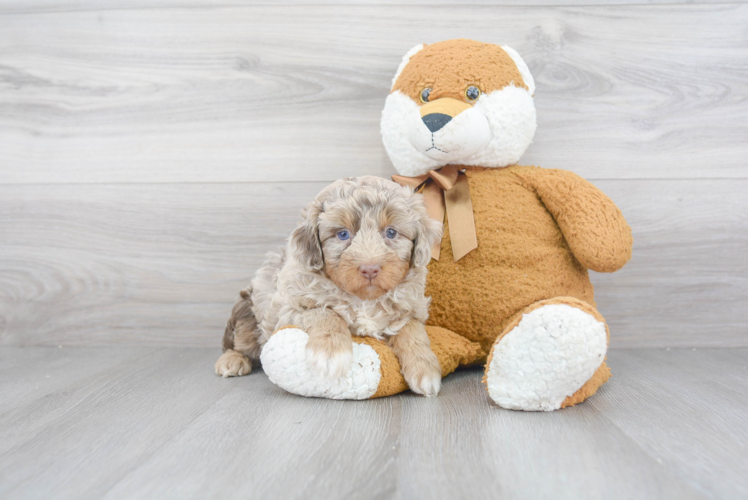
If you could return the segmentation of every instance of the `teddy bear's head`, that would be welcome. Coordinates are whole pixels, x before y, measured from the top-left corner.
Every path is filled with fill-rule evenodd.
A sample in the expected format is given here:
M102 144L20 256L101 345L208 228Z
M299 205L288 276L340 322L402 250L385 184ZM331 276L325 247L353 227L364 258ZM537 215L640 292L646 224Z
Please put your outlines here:
M536 127L536 117L533 99L535 84L527 66L516 51L508 47L462 39L456 39L428 45L417 45L405 55L393 80L392 90L386 101L381 123L383 141L389 157L400 174L407 176L416 176L448 164L490 167L502 167L516 163L531 143Z

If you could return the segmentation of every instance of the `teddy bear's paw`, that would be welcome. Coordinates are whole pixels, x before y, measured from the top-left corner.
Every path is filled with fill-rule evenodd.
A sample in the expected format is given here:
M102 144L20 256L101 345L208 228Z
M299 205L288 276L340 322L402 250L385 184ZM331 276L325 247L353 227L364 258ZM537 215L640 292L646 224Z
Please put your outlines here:
M251 364L248 358L239 352L232 350L226 350L217 361L215 365L215 373L225 378L230 377L247 375L251 372L252 368Z
M607 334L605 324L579 309L563 304L554 304L541 307L523 315L521 322L495 344L491 358L486 370L486 383L490 397L502 408L530 411L552 411L560 408L566 397L575 393L583 384L589 380L604 360L607 349Z
M319 374L316 370L312 369L307 361L307 350L308 334L299 328L285 328L275 333L262 348L261 359L263 369L273 383L291 393L308 397L318 397L332 399L368 399L376 393L381 378L380 361L379 357L372 347L364 344L352 343L352 348L350 361L343 375L333 378Z

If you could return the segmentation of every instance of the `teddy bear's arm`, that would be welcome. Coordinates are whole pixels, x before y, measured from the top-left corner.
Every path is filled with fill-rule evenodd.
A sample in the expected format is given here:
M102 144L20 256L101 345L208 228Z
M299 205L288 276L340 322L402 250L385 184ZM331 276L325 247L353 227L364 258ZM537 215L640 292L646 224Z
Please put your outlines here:
M548 169L532 169L520 176L532 186L557 223L576 258L587 268L599 272L613 272L621 268L631 257L633 240L630 227L613 201L588 181L569 171Z

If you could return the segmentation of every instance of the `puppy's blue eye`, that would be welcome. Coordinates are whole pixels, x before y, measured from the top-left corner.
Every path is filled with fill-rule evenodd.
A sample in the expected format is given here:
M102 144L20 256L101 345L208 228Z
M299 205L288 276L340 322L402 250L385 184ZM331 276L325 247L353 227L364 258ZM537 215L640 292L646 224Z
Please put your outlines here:
M386 237L389 239L394 239L396 238L398 234L397 231L391 228L388 228L385 233Z
M337 237L341 240L348 240L350 236L349 232L346 230L342 230L337 233Z

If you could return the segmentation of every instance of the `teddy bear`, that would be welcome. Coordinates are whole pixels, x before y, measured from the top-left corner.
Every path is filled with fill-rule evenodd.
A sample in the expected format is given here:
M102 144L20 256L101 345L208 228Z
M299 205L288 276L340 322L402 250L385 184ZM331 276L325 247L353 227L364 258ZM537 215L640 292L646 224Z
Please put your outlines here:
M490 399L502 408L530 411L551 411L580 403L595 393L612 375L605 362L610 332L603 316L597 310L588 271L615 272L631 258L633 240L630 228L617 206L600 190L572 172L517 165L536 131L535 84L527 65L511 47L461 39L416 46L405 54L398 68L382 114L381 131L385 149L398 174L393 180L423 192L430 216L445 223L442 241L433 246L426 291L432 300L427 330L445 376L460 365L484 364L484 382ZM304 332L292 327L272 335L260 358L271 380L290 392L310 396L359 399L389 395L406 389L393 354L386 345L370 339L357 339L352 371L335 385L315 379L303 365Z

